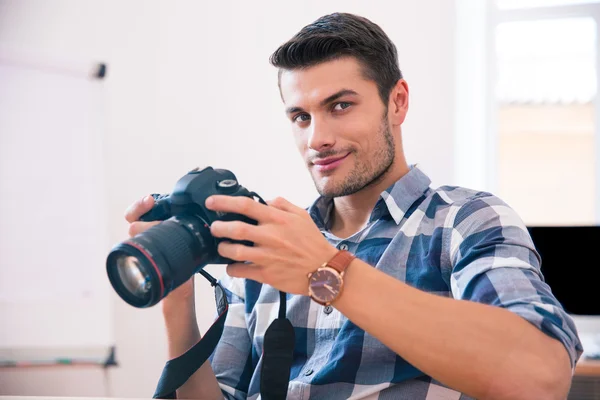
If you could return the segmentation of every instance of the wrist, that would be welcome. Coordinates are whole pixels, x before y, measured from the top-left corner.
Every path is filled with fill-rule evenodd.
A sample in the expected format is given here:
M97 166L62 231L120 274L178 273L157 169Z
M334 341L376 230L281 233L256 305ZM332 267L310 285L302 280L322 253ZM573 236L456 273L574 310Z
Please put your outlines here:
M351 253L346 250L338 250L332 247L332 251L328 253L326 261L320 265L320 267L308 274L308 293L312 300L324 306L328 306L335 302L341 294L344 288L344 277L345 271L350 264L356 257Z
M171 293L161 301L163 316L167 330L167 335L176 334L182 331L190 331L197 328L197 322L195 306L195 300L194 296L179 296L175 291Z
M313 269L309 272L313 272L320 268L326 263L328 262L336 256L340 251L340 250L333 246L329 245L328 248L319 253L318 260L313 265Z
M362 278L360 278L364 272L360 270L366 265L363 262L355 258L350 263L345 270L343 276L344 284L343 289L331 305L341 312L343 308L347 306L348 303L352 304L350 298L353 292L356 292L356 283ZM356 303L350 307L356 307Z
M182 313L182 311L186 311L195 315L195 291L194 276L170 292L161 302L164 317L170 316L173 314L177 315Z
M307 277L310 279L311 274L315 273L318 269L322 267L323 265L337 254L339 250L328 243L321 250L313 252L314 256L310 261L310 263L307 267L306 272ZM311 282L307 280L306 291L304 295L311 297L309 287Z
M192 346L199 341L201 337L197 322L194 305L188 301L175 301L163 302L163 315L168 346L168 353L170 358L176 357L184 353Z

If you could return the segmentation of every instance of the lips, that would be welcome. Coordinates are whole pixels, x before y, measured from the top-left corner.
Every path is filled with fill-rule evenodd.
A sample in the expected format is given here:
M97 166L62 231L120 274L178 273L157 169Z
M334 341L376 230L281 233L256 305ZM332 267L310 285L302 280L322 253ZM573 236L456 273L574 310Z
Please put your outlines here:
M336 156L313 160L312 162L317 170L321 172L330 171L336 168L347 158L350 153L348 153L342 156Z

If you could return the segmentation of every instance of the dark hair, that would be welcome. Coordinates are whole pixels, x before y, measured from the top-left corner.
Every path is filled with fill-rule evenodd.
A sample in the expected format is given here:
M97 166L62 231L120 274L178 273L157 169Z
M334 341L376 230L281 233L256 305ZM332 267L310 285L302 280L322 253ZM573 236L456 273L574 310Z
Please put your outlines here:
M310 67L328 61L348 56L354 57L362 64L366 78L375 82L384 105L387 107L388 99L390 92L402 75L399 67L396 47L385 33L378 25L363 17L346 13L334 13L320 18L311 24L306 26L291 39L279 47L270 57L271 64L280 69L279 78L283 70L290 70Z

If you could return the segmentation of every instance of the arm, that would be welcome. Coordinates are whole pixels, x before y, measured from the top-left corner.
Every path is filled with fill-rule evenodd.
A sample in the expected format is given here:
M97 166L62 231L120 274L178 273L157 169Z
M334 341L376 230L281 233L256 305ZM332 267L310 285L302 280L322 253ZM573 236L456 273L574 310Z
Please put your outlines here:
M415 289L358 260L352 262L346 272L344 291L333 305L360 327L374 336L415 366L439 381L471 396L494 399L542 398L557 399L565 397L570 384L571 370L581 350L573 323L538 275L536 256L529 236L516 214L494 199L471 201L449 216L444 224L450 257L453 269L451 281L454 299L444 298ZM280 198L265 206L248 199L214 196L207 200L207 206L213 210L240 213L260 222L257 226L236 222L214 222L210 229L214 236L255 242L254 248L226 242L219 245L219 253L224 257L247 262L228 265L228 274L261 282L288 293L307 295L307 275L337 252L322 235L306 211ZM503 207L509 215L501 215L496 212ZM510 232L516 226L519 233Z
M468 301L459 301L426 293L413 288L375 269L359 260L354 260L346 272L344 292L335 303L335 307L357 325L378 339L417 368L448 386L477 398L514 399L524 398L564 399L569 388L571 373L567 352L561 343L547 336L535 327L517 315L505 309Z
M251 341L245 324L245 304L242 296L244 288L243 281L226 278L219 282L224 289L229 303L229 308L222 336L215 350L211 356L177 392L178 398L193 399L246 399L249 382L254 367L251 361ZM184 301L180 298L171 302L166 301L170 296L175 295L181 297L177 290L186 289L182 286L168 296L163 301L163 313L165 317L170 359L179 356L200 340L200 334L198 328L194 306L193 295L190 301Z
M165 297L161 302L166 329L168 345L168 355L170 359L180 356L200 340L200 334L197 324L195 309L194 282L193 277ZM205 362L203 366L197 370L177 392L178 398L193 398L214 399L223 398L214 374L209 363ZM154 199L149 195L135 202L126 210L125 218L129 224L129 236L132 237L161 222L159 221L147 222L139 221L140 216L151 210L154 205Z
M230 310L227 317L222 337L212 357L199 368L177 392L177 398L222 399L224 395L229 398L246 399L246 393L248 376L241 373L245 371L246 365L240 365L240 360L249 357L251 347L247 332L239 331L240 320L244 322L243 288L232 284L231 289L237 287L241 293L236 296L231 292L227 290L227 283L222 283L230 305ZM178 357L198 342L201 338L197 323L195 307L194 282L193 278L176 289L161 301L168 342L168 355L170 359ZM125 217L130 224L129 229L129 235L134 236L159 223L159 221L149 222L138 221L139 217L150 210L154 204L154 200L150 195L133 203L126 212ZM237 346L232 346L226 343L237 340Z
M394 279L358 260L353 261L346 273L344 292L334 305L351 320L381 341L416 367L447 385L477 398L508 399L563 399L567 396L578 344L574 326L539 275L538 261L526 229L513 211L494 198L468 203L459 210L455 219L444 226L453 226L448 235L453 264L452 287L456 300L422 292Z
M162 306L167 336L169 360L175 358L184 353L201 339L196 317L193 292L194 288L193 279L174 291L162 301ZM223 395L219 386L217 380L208 360L177 391L177 397L183 399L222 399Z

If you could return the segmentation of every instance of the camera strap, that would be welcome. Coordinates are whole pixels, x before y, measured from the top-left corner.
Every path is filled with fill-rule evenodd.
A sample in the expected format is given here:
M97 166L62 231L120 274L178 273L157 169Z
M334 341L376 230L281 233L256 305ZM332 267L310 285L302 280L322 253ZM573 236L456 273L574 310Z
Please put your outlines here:
M292 324L286 317L286 293L280 292L279 317L273 321L265 333L264 338L262 364L260 383L260 392L262 400L279 400L286 399L295 343L295 334ZM218 317L202 338L195 345L182 355L168 361L164 367L156 389L153 398L164 399L177 399L176 390L182 386L208 359L214 351L222 335L229 306L225 292L216 279L202 269L198 272L207 279L215 289L215 295Z

